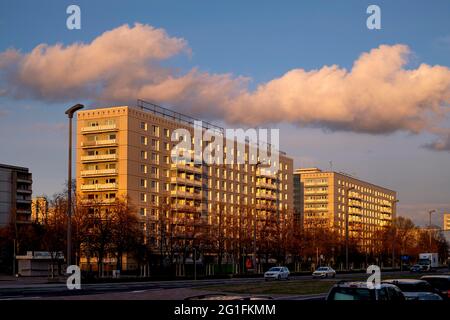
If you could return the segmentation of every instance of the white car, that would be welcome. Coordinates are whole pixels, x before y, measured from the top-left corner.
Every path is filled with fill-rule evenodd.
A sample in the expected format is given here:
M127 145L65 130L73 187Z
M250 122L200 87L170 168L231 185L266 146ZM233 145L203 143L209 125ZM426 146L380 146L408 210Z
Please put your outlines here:
M336 275L336 271L330 267L319 267L319 268L315 270L312 274L313 278L326 278L330 277L334 278Z
M268 270L268 271L264 273L264 279L267 281L271 279L274 279L279 280L284 279L289 280L289 277L290 273L288 268L286 267L273 267Z

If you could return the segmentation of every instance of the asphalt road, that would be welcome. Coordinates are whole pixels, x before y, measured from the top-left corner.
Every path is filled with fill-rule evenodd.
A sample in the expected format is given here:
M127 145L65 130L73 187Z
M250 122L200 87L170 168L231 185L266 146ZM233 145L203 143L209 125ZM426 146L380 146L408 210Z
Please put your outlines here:
M91 284L82 284L81 290L68 290L65 284L48 284L0 283L0 300L33 299L170 299L182 299L188 296L205 293L207 292L192 289L217 285L244 284L252 284L264 282L264 278L239 278L227 279L195 280L161 281L137 282L111 283ZM362 273L353 273L349 274L338 274L335 279L363 279L366 275ZM276 298L285 299L320 299L322 295L314 295L310 296L281 296ZM290 281L298 281L300 285L302 281L311 280L311 276L293 276ZM381 276L396 276L410 273L397 271L398 272L383 272ZM325 279L318 281L328 281Z

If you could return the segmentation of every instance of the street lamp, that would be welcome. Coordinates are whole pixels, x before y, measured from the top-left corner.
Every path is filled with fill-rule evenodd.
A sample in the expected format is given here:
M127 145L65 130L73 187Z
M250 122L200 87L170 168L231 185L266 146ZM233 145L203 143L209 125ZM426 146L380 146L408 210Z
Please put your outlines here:
M346 208L345 227L345 253L346 269L348 272L349 268L349 247L348 249L349 243L349 202L350 204L349 197L349 192L356 189L353 187L351 187L346 190L346 195L347 199Z
M428 212L429 216L429 248L431 253L432 240L431 231L431 219L432 213L434 213L437 211L433 209Z
M69 123L69 136L68 159L68 212L67 235L67 266L71 265L71 251L72 247L71 230L72 206L72 121L74 113L85 107L80 104L76 104L70 108L64 113L68 115Z

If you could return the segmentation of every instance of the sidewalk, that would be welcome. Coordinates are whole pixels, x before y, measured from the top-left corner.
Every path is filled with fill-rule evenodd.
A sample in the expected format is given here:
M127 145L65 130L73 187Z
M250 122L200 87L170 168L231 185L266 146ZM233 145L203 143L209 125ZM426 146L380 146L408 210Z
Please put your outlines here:
M47 277L20 277L16 278L15 276L7 275L0 275L0 288L7 288L26 287L30 287L38 285L44 285L63 284L66 280L62 277L51 279Z

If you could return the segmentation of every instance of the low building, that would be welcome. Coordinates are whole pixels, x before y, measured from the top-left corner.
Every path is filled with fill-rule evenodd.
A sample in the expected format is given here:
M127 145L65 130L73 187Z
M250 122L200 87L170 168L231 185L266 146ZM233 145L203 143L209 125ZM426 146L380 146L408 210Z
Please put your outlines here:
M32 201L31 197L32 193L32 175L27 168L8 165L0 164L0 228L14 222L18 224L27 223L31 223L31 205Z
M15 257L18 263L18 274L21 276L48 276L52 274L58 266L59 263L60 267L64 261L64 255L60 252L56 252L52 254L46 251L27 251L26 255L19 255Z
M390 225L395 215L395 205L397 201L396 192L392 190L366 182L343 173L323 171L317 168L302 168L294 171L294 211L297 215L296 220L301 222L302 228L330 228L338 232L340 236L345 236L347 229L350 238L355 239L363 249L370 249L374 244L376 232ZM346 226L346 218L348 214L348 230Z

